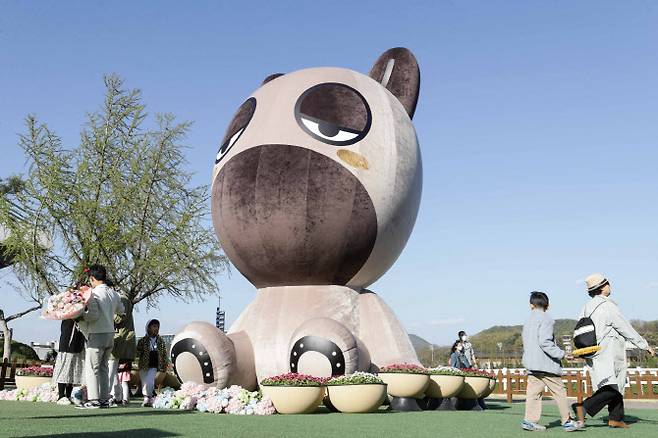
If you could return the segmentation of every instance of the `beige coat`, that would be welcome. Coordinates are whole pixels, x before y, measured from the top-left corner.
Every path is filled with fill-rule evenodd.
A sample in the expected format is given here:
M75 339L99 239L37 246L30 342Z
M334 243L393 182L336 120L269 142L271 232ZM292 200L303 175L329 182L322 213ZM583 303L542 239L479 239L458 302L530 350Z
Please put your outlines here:
M622 315L616 303L610 299L599 294L591 299L584 307L578 318L590 315L596 329L597 341L602 349L591 358L585 361L589 369L594 390L609 384L615 386L617 390L623 394L626 383L627 373L626 341L641 349L648 349L648 343L630 324Z
M114 333L114 319L116 314L123 314L125 310L118 293L105 284L101 284L92 289L92 295L82 316L82 320L78 324L80 329L89 341L89 334L100 333Z

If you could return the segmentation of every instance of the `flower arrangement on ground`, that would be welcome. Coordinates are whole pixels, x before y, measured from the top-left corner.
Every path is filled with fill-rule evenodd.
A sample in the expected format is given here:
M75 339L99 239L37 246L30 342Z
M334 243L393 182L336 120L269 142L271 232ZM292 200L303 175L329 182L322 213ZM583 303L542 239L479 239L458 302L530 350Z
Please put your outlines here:
M19 376L44 377L52 377L53 373L53 368L49 367L31 366L30 367L18 368L16 370L16 375Z
M428 374L432 375L455 376L464 377L465 373L461 370L457 368L451 367L437 367L435 368L428 368L427 370Z
M376 375L371 373L361 372L358 371L352 374L340 376L332 378L325 383L329 386L346 385L378 384L384 384L384 381Z
M427 370L430 378L429 384L426 390L426 396L434 398L451 398L460 392L462 388L465 379L465 375L462 370L452 367L438 367L436 368L431 368Z
M387 365L380 368L378 375L387 385L387 390L389 395L395 397L411 397L422 398L424 391L428 385L430 380L427 371L424 367L418 365L405 363Z
M236 385L223 389L187 382L183 384L178 391L171 388L165 388L154 398L153 407L158 409L194 410L218 414L223 413L238 415L271 415L276 412L270 399L264 396L258 391L253 392Z
M328 378L312 376L310 375L294 373L287 373L270 377L263 379L260 383L261 386L311 386L309 387L318 386L323 386L327 384Z
M427 374L427 371L424 367L413 364L404 363L400 364L393 364L385 366L379 369L379 374L386 373L394 373L417 374Z
M476 369L461 369L462 372L464 376L469 377L485 377L491 379L496 379L496 376L494 374L484 370Z
M361 413L372 412L378 409L386 398L387 390L387 386L383 380L376 375L364 372L356 372L352 374L335 377L328 381L327 386L328 397L330 405L340 412L353 413Z
M0 391L0 400L5 401L19 401L42 402L46 403L51 402L57 402L58 398L58 389L50 384L44 384L37 387L27 389L23 388L24 389L4 390Z
M460 392L457 397L462 399L473 400L486 396L490 386L490 382L496 378L493 374L483 370L475 369L461 369L465 376L464 384Z
M325 393L325 386L328 380L327 378L295 373L288 373L270 377L263 379L260 383L263 393L270 398L277 412L284 414L293 414L310 413L316 410L324 397Z
M91 290L88 286L82 286L78 288L68 288L65 292L51 296L46 307L42 313L43 319L56 320L75 319L82 315L87 304L92 295Z

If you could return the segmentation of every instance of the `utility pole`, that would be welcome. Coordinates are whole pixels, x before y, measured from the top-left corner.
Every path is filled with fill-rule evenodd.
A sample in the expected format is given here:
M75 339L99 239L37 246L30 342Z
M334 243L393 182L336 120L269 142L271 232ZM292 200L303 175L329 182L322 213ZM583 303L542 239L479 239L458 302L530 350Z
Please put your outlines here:
M223 332L225 332L225 311L221 310L221 295L218 295L218 306L216 310L216 327Z

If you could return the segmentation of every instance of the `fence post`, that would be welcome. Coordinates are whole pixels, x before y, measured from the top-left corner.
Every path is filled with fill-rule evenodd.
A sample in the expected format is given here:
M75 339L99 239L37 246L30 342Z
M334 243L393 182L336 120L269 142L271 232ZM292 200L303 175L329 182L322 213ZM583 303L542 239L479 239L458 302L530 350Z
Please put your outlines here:
M497 377L497 385L495 391L496 393L500 393L500 394L504 393L504 377L502 371L503 370L498 370Z
M658 394L654 393L654 388L653 381L658 379L655 379L655 377L651 372L647 371L645 371L644 375L646 378L648 392L647 390L647 398L653 399L658 398Z
M512 403L513 399L512 394L512 384L511 373L509 369L507 369L506 374L506 387L507 401L508 403Z
M588 397L592 395L592 388L591 377L589 371L586 371L586 377L585 382L586 380L585 389L586 389L585 394Z
M637 395L635 398L639 399L643 399L643 393L642 382L641 373L639 370L635 375L635 380L637 387Z
M8 358L4 358L2 364L0 368L0 390L3 390L4 388L6 373L9 362Z
M577 401L578 403L582 403L584 398L583 395L583 378L582 374L579 370L577 373L576 379L577 383Z

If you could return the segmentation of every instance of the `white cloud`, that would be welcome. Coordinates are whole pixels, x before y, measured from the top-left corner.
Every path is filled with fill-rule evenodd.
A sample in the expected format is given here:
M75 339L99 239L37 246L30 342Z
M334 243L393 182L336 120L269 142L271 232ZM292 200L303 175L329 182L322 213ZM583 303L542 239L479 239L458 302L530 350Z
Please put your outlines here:
M650 282L646 287L647 288L652 288L650 289L658 288L658 281L652 281L654 282Z

